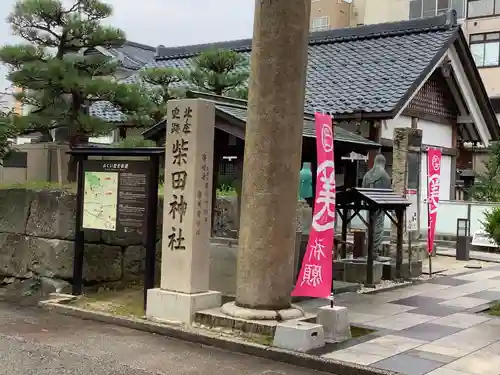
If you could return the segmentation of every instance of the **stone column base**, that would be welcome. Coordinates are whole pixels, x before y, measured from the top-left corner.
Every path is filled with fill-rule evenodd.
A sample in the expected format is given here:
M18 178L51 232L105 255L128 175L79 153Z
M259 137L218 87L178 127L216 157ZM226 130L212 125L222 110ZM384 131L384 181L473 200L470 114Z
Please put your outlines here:
M146 317L153 320L175 323L190 324L194 321L195 313L202 310L221 307L221 293L214 291L192 294L188 294L155 288L148 290L147 299Z
M289 309L277 310L259 310L240 307L236 306L235 302L230 302L223 305L221 309L222 313L231 317L236 318L248 320L272 320L281 321L301 318L305 316L305 313L300 307L292 305Z

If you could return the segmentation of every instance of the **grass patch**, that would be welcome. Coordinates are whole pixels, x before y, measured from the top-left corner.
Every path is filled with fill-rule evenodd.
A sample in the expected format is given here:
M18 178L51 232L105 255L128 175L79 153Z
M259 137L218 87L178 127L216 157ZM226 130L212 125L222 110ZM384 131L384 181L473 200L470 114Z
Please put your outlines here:
M20 189L40 191L44 190L61 191L76 192L76 183L70 184L64 184L60 185L56 182L42 181L31 181L31 182L8 184L0 184L0 189L4 190L11 189Z
M74 306L98 312L103 312L126 317L142 318L145 314L143 307L143 286L139 284L135 285L131 285L122 289L109 289L105 287L100 288L97 292L88 292L81 298L73 301Z
M376 331L365 328L360 327L351 325L350 327L351 331L352 338L355 338L367 335L372 333Z
M217 196L224 197L236 197L237 195L237 194L236 190L235 190L217 189Z
M142 283L138 282L137 283L125 285L118 284L118 286L109 285L101 287L98 291L88 291L80 298L71 301L70 304L74 306L92 311L111 314L129 318L137 318L142 319L145 314L143 307L143 287ZM273 342L273 335L252 334L235 331L233 335L260 345L271 346ZM352 325L351 326L351 334L353 339L373 333L376 331ZM497 311L500 316L500 303Z
M61 185L56 182L50 181L30 181L30 182L7 184L0 184L0 190L16 189L20 189L38 191L65 191L73 193L76 193L77 187L77 183L67 183ZM235 190L225 190L217 189L217 196L224 197L236 197L237 195ZM162 198L164 195L164 185L159 185L158 192L159 197Z
M496 302L493 306L490 307L487 311L488 314L494 316L500 316L500 302Z

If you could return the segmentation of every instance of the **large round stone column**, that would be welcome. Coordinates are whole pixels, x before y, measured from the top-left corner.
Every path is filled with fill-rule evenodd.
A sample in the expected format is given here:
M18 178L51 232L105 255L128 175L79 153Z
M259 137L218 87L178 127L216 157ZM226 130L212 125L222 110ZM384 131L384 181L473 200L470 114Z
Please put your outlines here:
M290 295L293 283L294 247L296 228L296 214L301 153L310 9L310 0L256 0L249 94L249 113L246 127L242 198L237 275L236 302L223 307L223 312L230 315L252 319L275 319L278 310L279 320L301 314L298 310L290 309L291 299Z

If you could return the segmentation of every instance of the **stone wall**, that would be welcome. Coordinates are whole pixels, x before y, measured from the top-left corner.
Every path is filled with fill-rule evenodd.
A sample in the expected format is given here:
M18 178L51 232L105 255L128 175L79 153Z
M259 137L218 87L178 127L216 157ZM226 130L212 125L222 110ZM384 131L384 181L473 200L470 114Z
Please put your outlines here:
M0 277L31 278L34 274L58 279L71 280L73 271L73 259L76 198L74 193L59 191L35 191L20 189L0 190ZM143 278L145 250L142 244L142 239L136 235L118 236L111 232L85 230L84 280L88 284ZM233 205L237 198L218 198L216 209L218 234L229 232L234 229ZM162 204L160 200L157 230L158 239L157 250L158 265L161 259L161 238Z

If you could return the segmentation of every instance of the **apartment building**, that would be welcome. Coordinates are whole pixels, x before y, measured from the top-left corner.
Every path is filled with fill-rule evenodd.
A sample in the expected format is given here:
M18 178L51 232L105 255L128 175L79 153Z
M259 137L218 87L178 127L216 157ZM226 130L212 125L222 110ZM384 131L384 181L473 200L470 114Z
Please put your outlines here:
M497 113L500 113L500 0L468 0L467 16L464 25L464 30L466 33L470 44L470 48L476 65L479 69L482 78Z
M470 48L476 64L496 111L500 116L500 0L312 0L310 31L315 31L388 22L393 22L433 16L446 12L453 8L457 13L457 17L470 44Z
M455 9L459 20L465 19L467 12L467 0L311 0L311 31L318 31L336 28L350 27L368 24L373 24L387 22L392 22L433 16L447 12L450 9ZM473 5L475 13L480 13L484 5ZM496 2L500 4L499 0L486 0L493 3ZM482 0L471 0L471 2L482 2Z
M318 31L336 28L351 27L367 24L372 24L404 20L408 20L410 7L409 0L311 0L311 31Z

